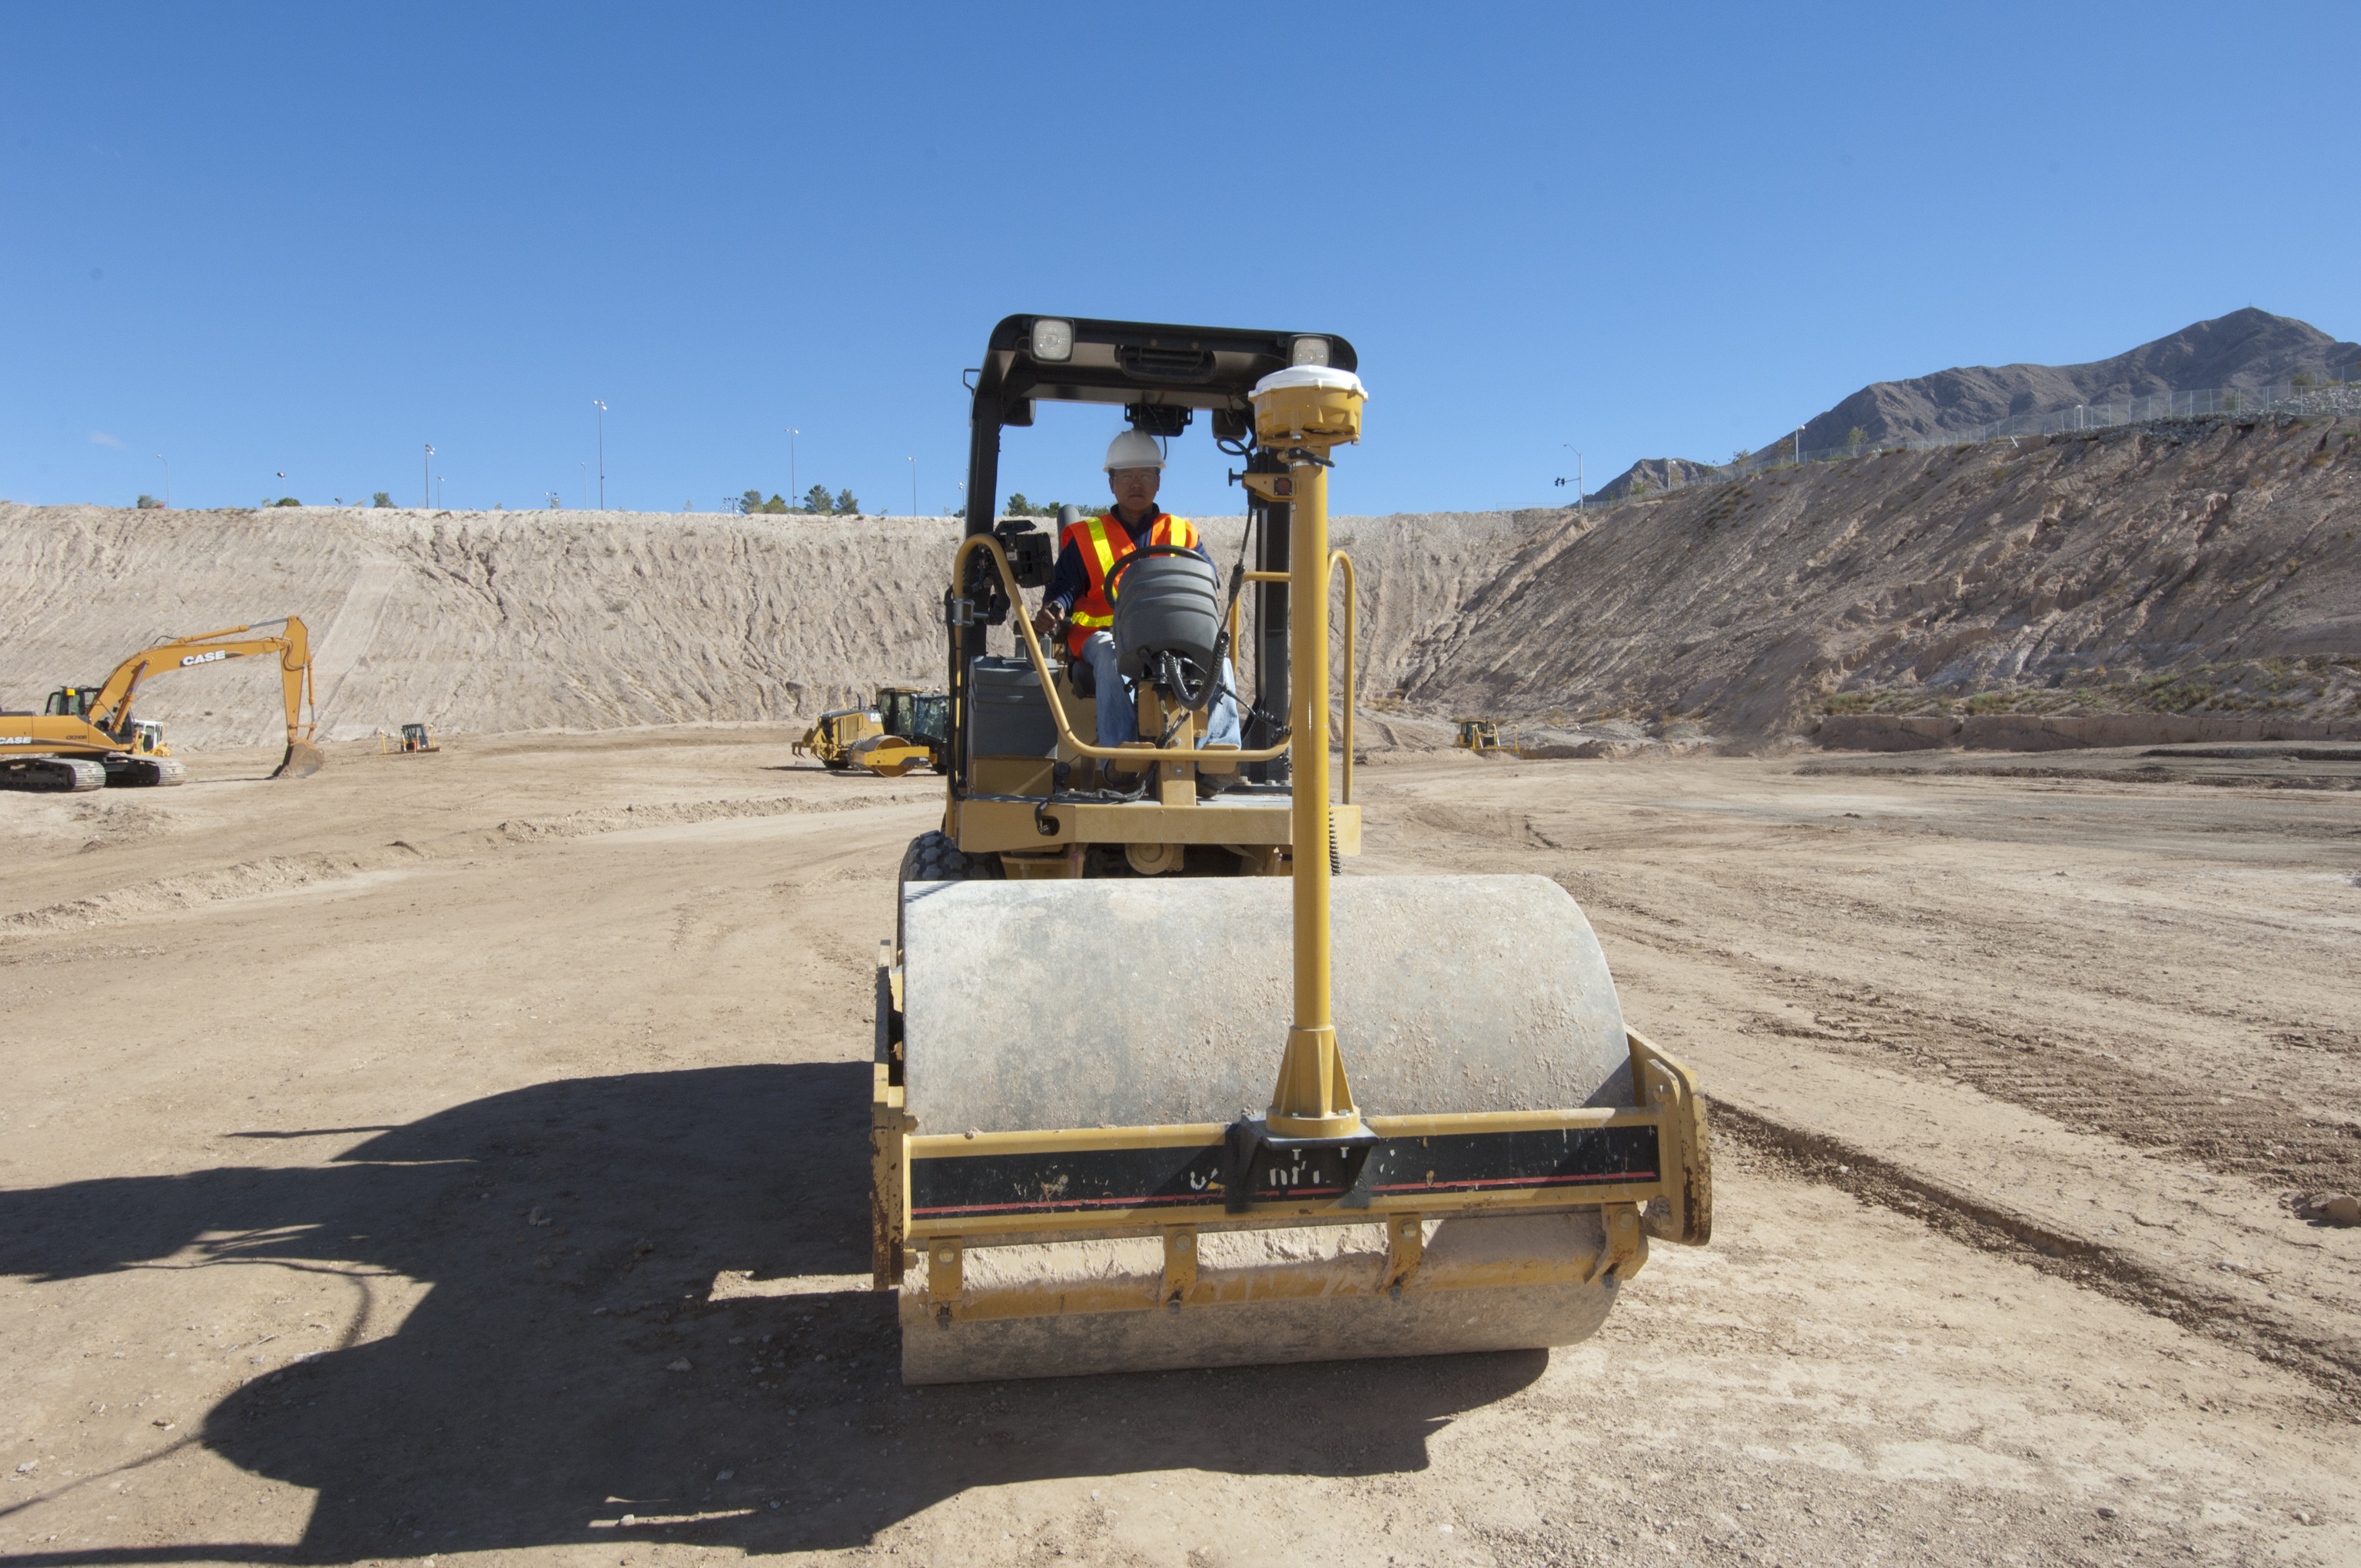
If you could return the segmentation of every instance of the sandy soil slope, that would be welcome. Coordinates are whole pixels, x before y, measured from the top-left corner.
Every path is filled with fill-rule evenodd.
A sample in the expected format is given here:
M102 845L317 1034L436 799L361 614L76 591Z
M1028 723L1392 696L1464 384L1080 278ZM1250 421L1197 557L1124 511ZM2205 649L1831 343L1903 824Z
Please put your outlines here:
M315 638L315 681L324 735L349 740L419 719L452 732L599 729L658 723L801 722L892 681L941 684L940 600L959 526L953 520L561 512L442 513L346 508L184 512L0 506L0 707L32 709L59 683L95 679L154 639L298 614ZM1334 543L1353 554L1365 583L1360 663L1381 681L1448 628L1492 575L1521 523L1508 513L1335 520ZM236 663L165 674L147 686L139 707L184 749L262 743L279 729L278 686L252 665ZM1237 556L1243 519L1205 519L1208 544L1226 568Z
M0 899L0 1552L30 1564L181 1562L686 1563L719 1552L892 1555L915 1563L1427 1563L2349 1562L2361 1553L2355 1327L2361 1232L2312 1229L2286 1208L2293 1186L2355 1176L2361 795L2045 779L1800 776L1781 762L1521 763L1441 754L1365 770L1371 847L1353 874L1508 868L1554 875L1586 901L1635 1017L1705 1071L1721 1116L1715 1245L1658 1251L1598 1341L1567 1353L906 1391L895 1379L889 1310L862 1289L869 970L901 844L933 819L932 785L786 767L785 729L463 739L438 757L377 759L349 745L313 780L265 784L262 753L205 757L182 790L0 799L12 869Z

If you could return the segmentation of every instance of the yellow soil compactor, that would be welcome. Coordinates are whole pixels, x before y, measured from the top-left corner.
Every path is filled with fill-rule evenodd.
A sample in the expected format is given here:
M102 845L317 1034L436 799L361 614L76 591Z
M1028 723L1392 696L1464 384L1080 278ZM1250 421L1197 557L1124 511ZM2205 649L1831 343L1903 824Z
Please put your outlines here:
M315 725L301 717L311 697L308 633L302 621L292 618L161 641L125 660L103 683L59 687L49 695L42 715L0 713L0 787L30 790L82 791L104 787L176 785L185 781L186 769L164 742L161 724L132 718L132 701L147 675L258 654L278 653L281 662L287 748L272 777L305 776L318 771L324 761L312 740ZM283 626L283 635L263 630L272 625Z
M882 734L880 717L873 710L861 707L825 711L800 740L791 745L791 755L816 757L829 771L841 771L852 765L854 747L862 740Z
M882 728L879 733L857 740L847 749L851 763L884 777L898 777L922 765L939 773L947 771L949 697L942 692L927 692L909 687L889 686L877 689L872 709Z
M975 386L968 495L995 495L1001 429L1029 424L1041 400L1121 408L1143 433L1175 437L1203 410L1224 451L1243 458L1257 567L1232 571L1227 599L1197 557L1136 552L1115 581L1114 637L1137 685L1142 743L1096 747L1089 697L1016 615L1014 657L992 654L986 635L1049 576L1049 540L1027 524L971 517L946 596L951 705L945 822L905 855L896 927L880 967L873 1103L873 1286L898 1294L905 1380L917 1383L1549 1346L1586 1338L1660 1238L1699 1245L1711 1228L1705 1115L1693 1076L1625 1024L1598 942L1572 898L1539 876L1334 877L1358 837L1358 811L1330 800L1329 663L1327 485L1335 448L1359 440L1364 397L1352 346L1340 337L1016 315L995 326ZM1257 683L1286 714L1255 703L1239 750L1202 743L1250 583L1257 589ZM1098 789L1095 760L1139 783Z
M885 777L897 777L923 765L944 773L948 750L948 696L906 686L879 686L869 707L832 710L824 714L790 750L793 754L815 756L831 772L857 767Z

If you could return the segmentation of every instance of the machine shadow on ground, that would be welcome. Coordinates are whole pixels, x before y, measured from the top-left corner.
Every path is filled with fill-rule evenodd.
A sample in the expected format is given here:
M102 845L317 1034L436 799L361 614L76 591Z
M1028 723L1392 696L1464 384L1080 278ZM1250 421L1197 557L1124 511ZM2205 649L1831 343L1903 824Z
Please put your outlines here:
M247 1470L317 1494L307 1531L292 1547L216 1540L15 1553L23 1564L226 1560L324 1563L556 1544L665 1540L762 1552L848 1547L971 1486L1185 1469L1246 1475L1375 1475L1425 1468L1428 1436L1457 1412L1510 1396L1542 1375L1547 1355L1531 1353L904 1389L891 1300L865 1292L868 1073L866 1063L724 1068L560 1081L472 1102L370 1137L330 1164L93 1180L9 1194L0 1271L39 1286L135 1269L263 1266L308 1284L338 1277L309 1312L345 1334L341 1346L252 1379L190 1424L192 1441ZM393 1332L364 1317L386 1276L432 1287ZM172 1482L159 1475L142 1491L167 1508ZM723 1270L741 1273L743 1294L714 1293ZM267 1143L312 1130L240 1134Z

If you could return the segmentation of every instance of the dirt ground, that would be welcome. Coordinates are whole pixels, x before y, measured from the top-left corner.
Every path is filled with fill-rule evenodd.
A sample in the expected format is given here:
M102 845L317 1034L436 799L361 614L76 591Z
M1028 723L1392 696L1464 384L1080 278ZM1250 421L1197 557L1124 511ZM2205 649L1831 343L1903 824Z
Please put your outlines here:
M1927 1563L2361 1562L2361 1234L2299 1218L2294 1191L2361 1182L2361 793L2095 778L1799 773L1796 759L1529 763L1426 755L1362 769L1369 848L1351 873L1517 870L1558 878L1598 924L1631 1019L1701 1070L1717 1107L1717 1235L1708 1249L1658 1248L1598 1338L1575 1351L906 1390L887 1304L863 1288L870 975L902 844L933 821L937 786L792 766L780 728L462 740L439 755L383 759L346 744L314 779L268 784L261 753L202 755L181 790L0 798L0 1555L27 1563L520 1562L639 1566L740 1553L894 1556L913 1563Z

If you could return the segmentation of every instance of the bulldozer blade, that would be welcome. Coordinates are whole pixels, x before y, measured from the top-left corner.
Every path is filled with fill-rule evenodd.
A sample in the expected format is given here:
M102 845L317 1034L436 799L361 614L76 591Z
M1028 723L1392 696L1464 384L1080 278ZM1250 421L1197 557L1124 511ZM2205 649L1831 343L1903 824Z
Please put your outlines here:
M324 764L324 755L311 742L297 740L289 744L281 762L269 777L273 779L287 777L306 777L320 771Z

